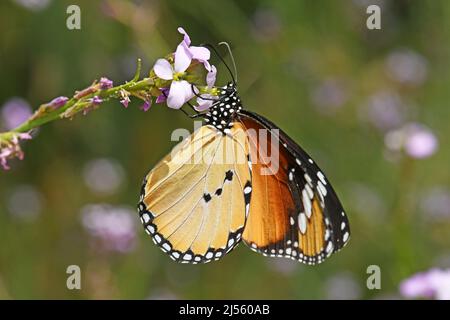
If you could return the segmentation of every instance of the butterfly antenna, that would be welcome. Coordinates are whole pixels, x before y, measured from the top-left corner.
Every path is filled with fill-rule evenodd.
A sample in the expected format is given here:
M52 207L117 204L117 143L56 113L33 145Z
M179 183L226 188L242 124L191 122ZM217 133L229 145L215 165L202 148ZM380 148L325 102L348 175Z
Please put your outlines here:
M234 57L232 53L232 51L229 44L226 42L221 42L217 44L220 45L225 45L227 48L233 65L234 71L234 75L233 79L235 84L237 84L238 75L237 73L237 69Z
M232 71L228 65L225 61L223 57L219 54L217 50L213 45L209 44L204 44L202 45L208 48L209 48L214 51L214 52L225 66L229 72L231 77L233 81L233 83L237 84L236 79ZM234 58L233 60L233 65L234 63ZM220 42L219 45L221 44ZM228 47L229 49L229 46Z

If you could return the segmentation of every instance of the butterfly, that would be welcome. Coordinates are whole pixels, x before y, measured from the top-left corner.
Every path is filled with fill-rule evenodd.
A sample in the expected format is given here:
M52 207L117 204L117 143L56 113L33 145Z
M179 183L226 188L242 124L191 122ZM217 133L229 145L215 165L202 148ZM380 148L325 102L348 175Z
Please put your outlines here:
M174 260L181 263L205 263L222 258L242 241L251 249L266 256L290 258L309 265L319 264L348 243L350 236L350 229L348 219L334 190L322 171L306 152L276 125L259 114L243 109L234 80L221 88L220 94L209 110L201 115L205 123L181 142L145 176L141 190L138 211L145 230L159 247Z

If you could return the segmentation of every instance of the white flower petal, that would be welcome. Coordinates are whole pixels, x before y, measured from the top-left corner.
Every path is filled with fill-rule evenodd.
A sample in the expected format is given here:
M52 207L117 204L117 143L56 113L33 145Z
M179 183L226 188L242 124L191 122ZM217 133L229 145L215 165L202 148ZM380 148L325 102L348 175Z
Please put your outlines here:
M197 106L194 106L195 110L199 111L201 112L206 110L210 108L213 103L213 101L209 100L204 100L200 98L197 98Z
M217 70L215 66L213 65L211 65L211 70L207 73L206 80L206 81L208 88L212 88L214 86L216 79Z
M168 60L164 59L158 59L155 64L153 68L156 75L160 78L165 80L169 80L173 79L173 70Z
M184 80L180 81L173 81L170 88L169 95L167 99L167 103L168 107L176 109L182 108L183 104L190 100L194 95L191 84Z
M210 59L210 53L209 49L205 48L206 47L190 46L189 49L192 54L192 58L201 62L204 62Z
M177 49L175 53L174 62L174 68L175 72L183 72L188 68L191 63L192 59L192 55L187 47L182 43L182 44L178 45Z
M189 36L185 30L181 27L179 27L178 30L178 32L182 34L184 36L184 40L183 40L186 45L189 46L190 46L191 42L191 40Z

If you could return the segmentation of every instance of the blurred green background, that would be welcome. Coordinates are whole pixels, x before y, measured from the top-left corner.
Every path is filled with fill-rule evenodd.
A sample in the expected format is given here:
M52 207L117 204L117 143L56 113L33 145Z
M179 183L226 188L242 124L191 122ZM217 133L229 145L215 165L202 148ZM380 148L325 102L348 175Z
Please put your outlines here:
M179 112L157 104L144 114L135 101L127 110L114 100L88 115L51 123L41 128L36 138L24 144L25 160L13 162L11 170L0 172L0 298L86 298L273 299L384 299L400 297L398 286L403 279L419 271L434 267L450 267L450 131L448 123L450 116L450 1L371 1L367 0L339 1L124 1L118 0L88 1L12 0L0 2L0 128L6 129L9 123L59 95L69 96L102 76L108 76L116 85L132 78L137 57L143 59L145 70L149 70L155 61L173 50L181 40L176 27L183 26L196 44L227 41L231 44L238 69L240 94L245 106L271 119L306 149L321 166L336 189L348 214L352 229L352 239L346 248L321 265L310 267L289 260L266 258L241 245L221 261L204 265L177 265L154 245L141 226L135 209L143 176L174 144L170 139L171 131L181 127L192 130L192 122ZM367 30L367 4L378 4L382 9L382 30ZM66 289L66 267L79 264L82 272L82 290ZM67 30L66 25L66 7L77 3L81 9L81 30ZM369 290L366 286L368 265L380 265L382 275L381 290ZM219 85L230 79L224 66L212 58L219 69Z

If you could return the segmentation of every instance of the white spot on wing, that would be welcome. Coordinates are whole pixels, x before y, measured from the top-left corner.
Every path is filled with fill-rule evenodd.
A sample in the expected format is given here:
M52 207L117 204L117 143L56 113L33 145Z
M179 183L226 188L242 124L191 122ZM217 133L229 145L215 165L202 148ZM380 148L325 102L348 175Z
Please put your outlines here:
M328 244L326 248L326 252L329 254L332 253L333 248L333 244L330 240L330 242L328 242Z
M310 184L306 184L305 187L305 188L308 193L310 199L312 199L314 195L314 194L310 186L308 185Z
M349 233L347 231L343 236L343 241L344 243L348 241L349 237Z
M183 257L184 260L190 261L192 259L192 255L190 254L185 254Z
M171 249L171 247L167 242L162 245L162 246L165 250L170 251Z
M324 186L321 181L318 181L317 183L317 187L319 191L324 197L326 196L327 192L326 188Z
M293 181L294 175L293 177L293 173L294 172L290 171L288 177L290 181Z
M310 218L312 213L312 206L311 201L305 189L303 189L302 193L302 197L303 203L305 210L305 212L308 218Z
M304 234L306 233L307 223L307 219L304 213L300 213L298 217L298 223L299 229L302 234Z
M310 176L306 173L305 172L304 177L308 184L312 185L312 180Z
M324 185L325 185L327 184L325 180L325 178L322 172L320 171L318 171L317 174L317 176Z
M145 223L148 223L150 220L150 216L147 214L143 214L142 217Z

